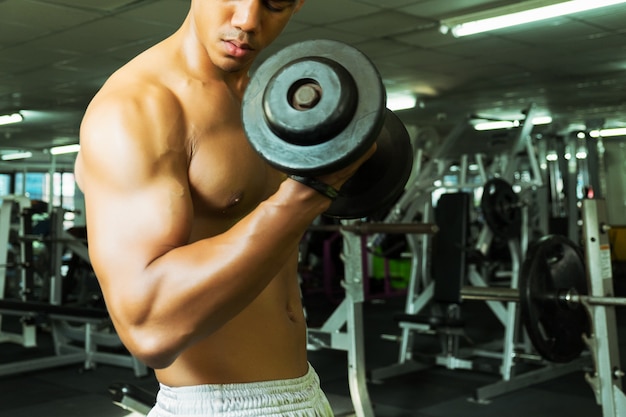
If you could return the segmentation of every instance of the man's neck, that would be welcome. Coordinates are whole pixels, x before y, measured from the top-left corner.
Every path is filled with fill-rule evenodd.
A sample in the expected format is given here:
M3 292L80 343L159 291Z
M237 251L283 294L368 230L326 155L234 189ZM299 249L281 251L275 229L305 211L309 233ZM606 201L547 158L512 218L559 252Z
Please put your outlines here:
M205 83L218 82L222 82L228 86L235 94L241 97L249 79L249 72L251 65L231 71L226 70L220 67L213 62L205 46L197 36L189 17L187 18L180 29L171 36L167 41L180 45L174 50L178 50L179 60L191 77Z

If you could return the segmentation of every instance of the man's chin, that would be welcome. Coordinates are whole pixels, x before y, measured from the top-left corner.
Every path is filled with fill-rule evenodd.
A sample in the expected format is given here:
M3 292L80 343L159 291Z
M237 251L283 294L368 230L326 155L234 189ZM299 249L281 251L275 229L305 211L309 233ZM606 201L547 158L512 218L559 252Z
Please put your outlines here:
M247 72L250 66L250 62L243 62L240 60L234 59L226 59L224 63L220 66L223 71L229 73L235 74L241 72Z

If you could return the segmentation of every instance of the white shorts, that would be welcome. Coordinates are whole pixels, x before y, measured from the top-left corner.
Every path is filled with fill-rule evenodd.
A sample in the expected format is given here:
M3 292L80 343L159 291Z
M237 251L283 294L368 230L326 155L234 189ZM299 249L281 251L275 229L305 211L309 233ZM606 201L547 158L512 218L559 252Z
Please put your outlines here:
M248 383L224 384L209 384L193 386L175 387L169 387L161 384L157 397L156 404L147 417L186 417L197 416L244 417L278 416L297 417L333 417L333 412L325 395L321 390L318 376L310 365L307 374L299 378Z

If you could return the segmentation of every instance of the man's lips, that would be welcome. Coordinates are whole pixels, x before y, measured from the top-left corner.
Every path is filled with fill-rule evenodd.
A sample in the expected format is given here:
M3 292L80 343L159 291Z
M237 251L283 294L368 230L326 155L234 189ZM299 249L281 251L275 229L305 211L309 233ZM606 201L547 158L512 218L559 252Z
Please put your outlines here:
M249 54L253 51L253 48L249 45L245 43L242 43L230 40L225 40L224 43L228 54L234 57L243 57Z

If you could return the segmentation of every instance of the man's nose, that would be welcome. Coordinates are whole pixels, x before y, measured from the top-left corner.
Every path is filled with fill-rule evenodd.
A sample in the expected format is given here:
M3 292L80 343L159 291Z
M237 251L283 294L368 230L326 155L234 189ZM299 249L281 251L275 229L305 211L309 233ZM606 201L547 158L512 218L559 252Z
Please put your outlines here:
M235 8L232 19L232 25L237 28L245 32L255 32L258 28L260 24L261 10L260 0L242 0L235 2Z

